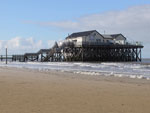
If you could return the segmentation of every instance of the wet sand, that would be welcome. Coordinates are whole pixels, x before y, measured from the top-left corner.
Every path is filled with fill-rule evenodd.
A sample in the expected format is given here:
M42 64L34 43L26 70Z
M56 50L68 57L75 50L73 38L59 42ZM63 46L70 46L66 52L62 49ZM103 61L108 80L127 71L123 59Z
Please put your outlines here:
M150 81L146 80L142 80L126 78L113 77L95 76L75 74L71 73L51 71L52 72L41 72L30 70L24 69L8 68L0 67L0 113L150 113Z

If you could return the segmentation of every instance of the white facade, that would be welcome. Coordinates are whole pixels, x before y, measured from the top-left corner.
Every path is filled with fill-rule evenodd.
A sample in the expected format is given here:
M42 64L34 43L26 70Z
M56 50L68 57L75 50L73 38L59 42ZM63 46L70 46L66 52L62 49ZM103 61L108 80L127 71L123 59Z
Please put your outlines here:
M93 31L88 31L84 32L74 33L66 38L66 41L69 42L75 42L73 43L77 46L82 46L84 44L91 45L95 45L110 44L119 44L123 45L121 44L126 44L126 38L121 34L116 34L106 35L102 35L95 30Z
M67 39L67 41L71 42L75 42L73 43L77 45L82 45L83 39L83 37L77 37L73 38Z
M81 38L83 39L83 43L89 43L87 42L92 43L96 43L94 44L99 43L103 43L104 41L103 35L102 37L98 32L94 32L92 33L88 36Z
M126 42L126 38L122 35L120 35L114 39L114 42L117 44L125 44Z
M106 42L116 44L121 44L121 45L126 43L126 38L121 34L112 35L114 34L110 35L103 35L104 37L105 42L108 43Z
M82 46L84 44L99 44L104 43L104 39L102 35L101 35L97 32L96 31L87 36L74 37L66 39L68 41L73 42L78 46Z

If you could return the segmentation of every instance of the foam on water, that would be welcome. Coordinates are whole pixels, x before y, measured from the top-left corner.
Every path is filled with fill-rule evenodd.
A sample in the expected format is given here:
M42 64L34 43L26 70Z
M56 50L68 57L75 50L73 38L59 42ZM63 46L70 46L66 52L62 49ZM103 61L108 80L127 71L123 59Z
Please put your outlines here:
M145 79L149 80L150 78L150 64L145 64L147 65L140 63L91 63L73 62L49 62L45 63L39 62L29 62L25 63L17 62L9 62L7 66L4 62L0 62L0 66L14 67L21 68L35 69L41 71L48 71L52 70L65 71L70 72L83 74L90 75L98 75L96 76L103 75L107 76L122 77L128 77L132 78Z

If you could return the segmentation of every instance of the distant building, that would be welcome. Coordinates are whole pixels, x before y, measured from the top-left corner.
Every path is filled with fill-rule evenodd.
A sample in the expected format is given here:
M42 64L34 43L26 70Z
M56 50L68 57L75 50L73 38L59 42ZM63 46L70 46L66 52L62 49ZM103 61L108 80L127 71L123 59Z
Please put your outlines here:
M66 36L65 40L59 42L55 42L54 46L52 48L48 49L40 49L38 52L34 53L26 53L23 55L12 55L12 57L8 57L13 61L18 61L16 60L23 61L39 61L44 62L73 61L92 61L109 62L107 61L114 62L122 62L137 61L141 61L142 59L141 49L144 47L142 44L136 41L135 43L128 42L126 38L121 34L101 34L95 30L91 30L93 31L88 31L73 33L67 37ZM3 61L3 59L7 59L9 58L5 56L0 56L0 60Z
M121 34L109 34L111 35L104 34L103 36L105 40L105 42L110 42L116 44L126 44L126 38Z
M91 30L93 31L88 31L73 33L67 37L66 36L66 41L75 42L73 43L77 46L81 46L85 44L90 45L96 45L111 44L125 44L126 42L126 38L121 34L114 34L106 35L108 34L103 35L96 31L97 30Z
M77 46L82 46L84 44L90 44L94 45L103 44L105 41L104 37L98 32L95 30L91 30L93 31L87 31L81 32L73 33L67 37L66 38L67 42L68 41L74 42Z

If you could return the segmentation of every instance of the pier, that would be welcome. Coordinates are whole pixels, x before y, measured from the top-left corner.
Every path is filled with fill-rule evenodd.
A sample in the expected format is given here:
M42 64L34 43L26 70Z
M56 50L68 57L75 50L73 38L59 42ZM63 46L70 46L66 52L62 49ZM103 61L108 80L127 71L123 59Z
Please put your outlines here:
M34 53L26 53L22 55L8 55L7 58L5 54L0 56L0 61L6 60L7 59L11 61L28 62L28 61L33 62L71 62L75 61L86 62L91 62L95 61L102 62L137 62L142 60L142 50L141 50L144 46L140 43L139 42L133 43L129 43L125 37L121 34L103 35L102 35L98 32L95 30L91 30L93 31L89 31L74 33L66 37L65 41L60 44L56 42L52 48L46 49L41 49L38 51Z
M26 53L23 55L8 55L6 58L6 55L1 55L0 57L0 61L5 61L7 57L8 61L17 61L21 62L34 61L47 62L51 62L70 61L82 61L86 62L93 61L110 62L108 61L115 62L123 62L136 61L140 61L142 60L141 49L144 47L141 45L98 45L100 46L94 45L83 45L82 47L74 46L75 47L69 46L67 46L62 49L60 48L46 49L42 49L36 53Z
M142 59L141 54L141 50L143 47L144 46L128 45L105 45L95 46L93 45L89 46L85 45L82 47L69 47L64 49L64 53L67 54L65 58L62 60L67 61L95 61L110 62L108 61L115 62L122 62L137 61L141 61Z

